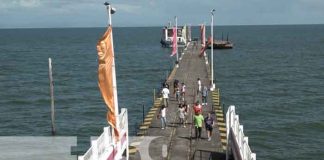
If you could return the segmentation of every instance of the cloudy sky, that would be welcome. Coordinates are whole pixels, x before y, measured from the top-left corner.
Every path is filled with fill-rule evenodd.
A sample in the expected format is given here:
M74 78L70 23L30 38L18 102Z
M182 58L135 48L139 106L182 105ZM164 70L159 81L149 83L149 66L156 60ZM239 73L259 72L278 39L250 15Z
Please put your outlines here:
M190 24L195 25L203 23L210 23L210 9L216 8L215 17L215 25L256 25L279 24L324 24L324 0L109 0L118 11L113 17L113 22L114 26L159 26L167 24L176 14L179 18L179 24ZM101 27L107 25L107 13L103 4L104 0L0 0L0 28L31 28L64 27Z

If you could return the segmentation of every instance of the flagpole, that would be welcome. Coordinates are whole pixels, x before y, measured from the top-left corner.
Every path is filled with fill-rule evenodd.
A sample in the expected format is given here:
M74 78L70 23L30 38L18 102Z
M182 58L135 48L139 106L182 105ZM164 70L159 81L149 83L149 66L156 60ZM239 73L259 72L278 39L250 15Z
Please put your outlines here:
M175 21L176 35L176 42L175 40L176 46L176 51L177 61L178 63L176 65L177 69L179 66L179 62L178 49L178 45L177 40L178 42L178 37L177 30L178 32L177 25L177 16L175 16Z
M214 42L213 44L214 39L213 32L213 27L214 23L213 21L214 13L212 13L216 10L214 8L211 12L211 89L209 90L213 91L215 89L214 78L214 70L213 66L214 68L213 63L214 65L213 56L213 48Z
M112 68L113 85L114 101L115 110L116 124L116 128L119 132L119 111L118 102L117 85L116 79L115 64L115 55L113 55ZM112 8L110 4L106 2L105 4L107 7L109 21L108 19L108 26L112 27L112 15L111 17L112 12ZM111 32L111 45L113 53L114 53L114 49L113 36L113 32Z
M207 44L206 43L206 30L205 21L203 24L203 39L204 43L203 41L203 47L208 47L205 45L209 45ZM206 51L204 51L204 53L203 53L205 58L205 62L208 66L208 60L209 62L208 57L206 53Z
M54 136L56 134L55 125L55 114L54 99L54 89L53 84L52 69L52 60L51 58L47 59L49 60L49 75L50 89L51 105L51 119L52 135Z

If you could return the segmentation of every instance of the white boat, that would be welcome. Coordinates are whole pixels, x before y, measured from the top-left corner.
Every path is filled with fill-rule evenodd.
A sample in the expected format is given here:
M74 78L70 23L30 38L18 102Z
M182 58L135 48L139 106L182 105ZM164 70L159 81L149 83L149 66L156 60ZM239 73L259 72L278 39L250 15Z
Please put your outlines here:
M191 41L191 28L192 27L184 25L186 26L178 26L177 29L177 39L178 45L179 47L183 47L187 45L187 43ZM173 31L173 27L170 25L168 26L163 27L162 31L162 35L160 43L161 43L162 47L170 48L172 47Z

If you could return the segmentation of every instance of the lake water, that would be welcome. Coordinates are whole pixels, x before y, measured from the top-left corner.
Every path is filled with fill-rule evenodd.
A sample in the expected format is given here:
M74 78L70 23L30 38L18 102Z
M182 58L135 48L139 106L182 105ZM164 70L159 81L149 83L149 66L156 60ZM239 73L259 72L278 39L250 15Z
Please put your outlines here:
M240 117L240 121L244 126L244 132L249 138L249 142L253 152L257 153L257 158L270 160L285 159L323 159L324 155L324 59L324 25L292 25L288 26L218 26L214 28L217 39L221 39L222 31L225 39L227 32L235 47L231 50L215 50L215 68L216 86L220 88L221 94L221 102L227 106L232 104L236 106ZM105 28L70 28L66 29L0 29L0 136L25 135L46 136L51 134L50 119L50 104L48 74L48 58L52 57L55 95L56 119L57 135L68 136L92 136L99 135L106 124L106 108L100 96L97 81L97 63L96 42L104 32ZM128 108L129 114L130 132L134 135L142 119L142 104L147 112L152 104L153 88L158 88L175 61L169 57L170 49L161 48L159 43L161 36L161 27L140 27L136 28L113 28L117 70L117 84L120 107ZM193 27L193 36L199 37L198 28Z

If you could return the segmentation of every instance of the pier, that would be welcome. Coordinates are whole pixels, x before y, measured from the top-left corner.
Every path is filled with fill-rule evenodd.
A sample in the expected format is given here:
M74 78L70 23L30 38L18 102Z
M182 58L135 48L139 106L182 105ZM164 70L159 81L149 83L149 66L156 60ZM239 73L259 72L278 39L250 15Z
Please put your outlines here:
M205 159L220 160L256 160L256 154L251 151L248 138L243 131L243 126L239 121L239 115L236 114L234 105L229 106L225 118L224 109L220 102L220 92L216 84L216 89L208 92L208 106L203 106L202 111L203 116L206 117L207 113L211 113L215 123L212 136L211 141L207 141L207 133L203 125L201 139L196 139L195 134L195 129L193 125L193 103L199 100L201 103L201 94L197 94L197 78L201 78L202 86L210 86L210 67L207 58L199 57L201 46L194 46L190 42L181 55L179 63L179 67L174 67L167 79L170 91L170 98L166 113L167 125L165 129L161 129L161 120L157 118L162 102L161 96L154 96L154 102L150 110L146 115L138 129L137 136L133 137L128 135L128 118L127 109L122 108L121 112L117 117L121 123L119 127L121 136L114 138L114 133L111 126L104 127L104 132L96 139L92 139L90 148L82 155L78 155L78 160L102 160L111 159L149 160L154 159L173 160L201 160ZM190 106L188 111L186 127L179 123L178 112L178 103L173 94L173 81L176 79L186 84L186 94L185 99Z
M169 105L167 108L167 125L166 129L161 129L161 120L157 118L162 102L162 98L158 97L155 99L154 104L139 127L137 135L140 138L133 140L130 146L130 159L136 160L139 159L144 159L141 157L139 145L145 141L145 137L152 137L152 140L148 147L150 159L174 159L178 160L197 159L225 159L226 155L226 130L223 111L220 102L219 89L216 88L214 91L209 91L208 96L208 105L203 107L202 112L203 116L206 117L207 113L211 113L215 123L212 136L211 141L207 141L207 133L204 127L202 129L202 139L195 139L195 129L193 125L193 104L197 101L202 102L201 98L201 94L197 93L198 86L197 83L197 78L200 78L202 86L206 86L210 89L210 65L206 63L206 59L199 56L201 46L193 46L193 43L189 43L189 45L185 48L183 53L179 62L179 67L174 67L167 80L170 92ZM186 94L185 99L190 106L187 117L187 123L186 127L179 123L178 112L178 103L173 94L173 82L176 78L180 83L184 82L186 86Z

